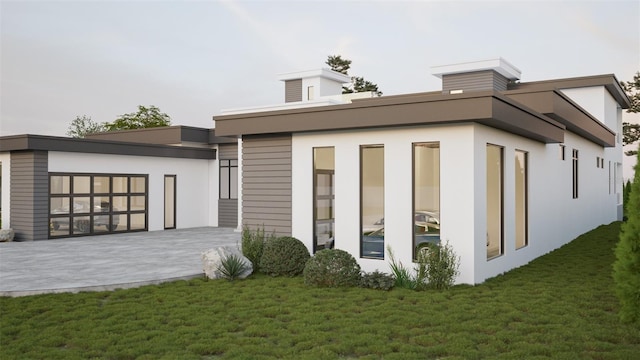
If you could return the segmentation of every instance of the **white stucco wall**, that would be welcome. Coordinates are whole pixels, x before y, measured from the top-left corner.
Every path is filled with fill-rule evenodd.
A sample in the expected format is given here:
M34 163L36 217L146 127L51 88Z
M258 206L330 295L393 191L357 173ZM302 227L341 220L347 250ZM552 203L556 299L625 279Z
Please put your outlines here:
M148 227L150 231L164 229L164 175L176 175L177 194L176 201L177 210L176 215L176 228L186 228L204 226L217 226L217 220L217 207L217 187L217 162L213 160L204 160L115 155L56 152L49 152L49 172L140 174L148 174Z
M2 228L9 228L10 224L10 158L10 153L4 152L0 154L0 162L2 165L2 177L1 181L2 197L1 201L2 215Z
M360 206L360 192L359 167L360 145L384 144L385 187L385 245L391 245L397 259L412 269L412 217L412 143L440 141L441 164L440 179L441 185L440 196L441 210L441 239L450 241L462 259L460 282L473 282L473 248L468 246L474 234L474 188L472 182L474 169L473 158L473 128L469 125L455 126L425 127L360 131L295 134L292 139L292 235L304 242L311 252L313 248L313 157L313 147L335 146L335 247L349 252L357 258L363 270L389 272L388 255L385 247L385 260L369 259L360 259L360 230L359 226Z
M359 155L360 145L383 144L385 154L385 245L391 246L398 260L412 269L412 143L440 141L440 169L441 239L450 243L461 258L459 283L478 283L528 262L572 240L577 236L597 226L616 220L617 194L609 192L609 177L608 162L614 159L601 147L571 133L565 135L565 161L560 159L559 144L545 144L481 125L468 124L359 131L294 134L292 141L293 150L292 197L292 235L304 242L311 252L313 248L313 147L335 146L335 247L349 252L356 257L364 271L381 270L389 273L388 254L385 250L385 260L360 259L360 202ZM504 146L504 254L487 261L486 248L486 143ZM528 246L515 250L515 150L528 151L528 216L529 242ZM579 199L572 199L572 152L574 148L579 150ZM605 169L596 166L596 157L605 157Z

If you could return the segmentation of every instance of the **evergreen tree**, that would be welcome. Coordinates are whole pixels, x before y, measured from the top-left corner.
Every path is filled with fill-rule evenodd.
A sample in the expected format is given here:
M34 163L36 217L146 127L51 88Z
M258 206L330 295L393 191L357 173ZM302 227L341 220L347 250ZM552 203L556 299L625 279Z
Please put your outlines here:
M370 91L375 93L377 96L381 96L382 92L378 89L378 85L366 80L362 77L351 76L351 84L342 87L342 94L353 93L366 92ZM352 61L347 59L343 59L340 55L335 55L331 56L328 56L326 63L333 70L341 73L347 75Z
M630 113L640 113L640 72L636 72L632 81L621 82L621 86L631 101L631 105L627 112ZM640 140L640 124L635 124L627 122L623 122L623 144L626 145L632 144ZM630 150L625 152L625 155L630 156L636 155L637 151L635 150Z
M622 224L620 238L615 250L616 260L614 264L614 270L613 275L616 288L616 292L621 304L619 315L622 321L636 323L640 324L640 154L637 154L638 160L635 166L635 176L628 194L628 204L626 204L627 214L627 221Z

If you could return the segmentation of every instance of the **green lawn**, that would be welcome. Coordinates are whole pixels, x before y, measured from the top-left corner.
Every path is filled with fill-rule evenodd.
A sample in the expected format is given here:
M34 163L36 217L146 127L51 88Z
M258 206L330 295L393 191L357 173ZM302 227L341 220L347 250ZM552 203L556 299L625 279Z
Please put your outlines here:
M193 280L112 292L43 295L18 298L0 298L0 359L78 359L95 358L118 359L211 359L226 358L257 359L280 358L303 359L367 358L404 359L477 359L494 358L517 359L638 359L640 355L640 328L619 323L616 312L618 305L611 278L614 246L617 240L619 224L611 224L585 234L566 246L523 267L478 286L457 286L446 292L429 291L417 292L397 288L387 292L359 288L339 289L321 289L305 287L302 278L273 278L258 276L237 282Z

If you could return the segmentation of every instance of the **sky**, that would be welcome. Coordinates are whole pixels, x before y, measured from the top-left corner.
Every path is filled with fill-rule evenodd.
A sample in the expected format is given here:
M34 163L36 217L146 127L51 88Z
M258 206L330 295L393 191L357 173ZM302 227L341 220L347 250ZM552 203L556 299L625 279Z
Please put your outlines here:
M284 102L284 84L276 79L278 74L324 67L327 55L340 55L353 61L350 73L376 83L385 95L440 90L441 82L430 73L433 66L503 57L522 71L521 82L612 73L620 80L630 80L635 72L640 70L640 1L269 1L60 1L0 0L0 135L24 134L64 135L75 116L87 115L97 122L113 121L120 115L137 111L137 105L154 105L171 116L173 125L213 127L212 117L225 109L276 104Z

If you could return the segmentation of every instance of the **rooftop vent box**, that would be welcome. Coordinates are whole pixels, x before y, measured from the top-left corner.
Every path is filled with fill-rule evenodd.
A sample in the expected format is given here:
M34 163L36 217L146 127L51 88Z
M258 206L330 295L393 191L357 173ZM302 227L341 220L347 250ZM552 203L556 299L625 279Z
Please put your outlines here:
M521 71L511 64L502 58L440 66L435 66L431 68L433 75L442 79L442 89L444 94L460 94L466 92L487 90L506 91L509 81L519 80L521 75Z

